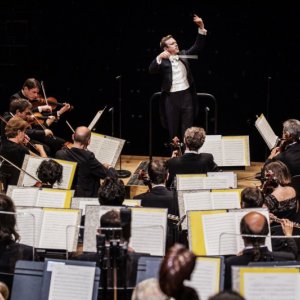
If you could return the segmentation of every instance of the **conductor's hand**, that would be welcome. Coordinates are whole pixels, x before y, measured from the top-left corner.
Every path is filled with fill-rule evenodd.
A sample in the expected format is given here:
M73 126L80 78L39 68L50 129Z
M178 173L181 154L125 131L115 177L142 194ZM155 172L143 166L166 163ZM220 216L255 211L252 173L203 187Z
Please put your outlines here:
M160 60L165 59L169 59L170 55L171 55L168 51L165 51L161 52L158 56L158 57Z
M203 18L201 18L195 14L194 13L193 19L194 23L201 29L204 29L204 23L202 19Z

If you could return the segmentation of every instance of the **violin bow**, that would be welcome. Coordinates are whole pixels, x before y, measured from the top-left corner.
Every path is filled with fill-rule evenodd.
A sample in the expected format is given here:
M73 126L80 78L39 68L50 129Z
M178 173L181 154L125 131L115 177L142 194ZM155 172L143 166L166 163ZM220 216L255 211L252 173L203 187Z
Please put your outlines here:
M34 176L21 168L17 166L9 160L4 157L1 155L0 154L0 159L2 159L1 164L3 163L3 159L5 161L12 166L19 170L19 171L24 173L30 177L34 180L39 182L40 180L38 179Z
M45 90L44 86L44 82L42 81L41 80L41 84L43 95L45 99L46 105L48 105L48 102Z

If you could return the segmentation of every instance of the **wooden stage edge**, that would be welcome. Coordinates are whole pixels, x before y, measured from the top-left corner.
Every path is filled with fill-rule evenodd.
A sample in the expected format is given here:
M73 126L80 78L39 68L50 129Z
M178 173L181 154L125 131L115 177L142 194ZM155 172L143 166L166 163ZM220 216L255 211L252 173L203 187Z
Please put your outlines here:
M264 162L251 162L251 166L245 167L245 170L230 170L237 173L238 181L238 188L241 188L259 186L261 184L259 180L255 179L255 175L260 172ZM124 170L129 170L133 174L137 168L141 161L149 161L149 156L140 156L126 155L122 155L121 168ZM137 186L137 191L131 187L130 197L135 195L146 191L148 187L140 186L139 189ZM153 157L153 159L163 159L167 160L170 157ZM120 165L119 160L115 167L117 170L120 169ZM123 179L125 186L130 179L128 178Z

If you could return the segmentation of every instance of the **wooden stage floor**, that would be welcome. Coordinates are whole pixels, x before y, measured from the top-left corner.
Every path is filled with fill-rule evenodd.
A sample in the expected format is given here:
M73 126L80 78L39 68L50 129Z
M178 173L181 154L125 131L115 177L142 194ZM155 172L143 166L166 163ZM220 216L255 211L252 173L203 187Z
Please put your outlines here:
M262 162L251 162L251 166L245 168L245 170L229 170L237 173L238 181L238 188L243 188L247 187L260 186L260 181L255 178L256 173L260 172L261 168L262 168L263 164ZM122 155L122 159L121 164L122 169L131 171L132 175L135 172L139 165L143 161L149 161L149 156L142 156ZM137 194L144 193L147 189L147 187L142 185L137 186L130 186L130 198ZM153 157L153 159L164 159L166 160L170 157ZM120 168L119 160L115 167L118 171ZM126 185L130 178L122 179ZM223 171L226 172L226 170Z

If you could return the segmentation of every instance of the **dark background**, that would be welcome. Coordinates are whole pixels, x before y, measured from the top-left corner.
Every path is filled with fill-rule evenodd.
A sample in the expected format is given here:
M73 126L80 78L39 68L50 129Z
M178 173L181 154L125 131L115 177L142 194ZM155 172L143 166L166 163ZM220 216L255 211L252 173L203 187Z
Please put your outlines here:
M106 1L27 1L21 2L1 0L0 5L0 96L1 112L7 110L9 97L20 89L26 78L33 77L44 81L47 95L56 97L59 102L69 101L76 108L65 116L74 127L81 125L88 125L97 111L106 105L115 107L114 122L115 136L119 136L119 83L115 78L121 75L122 125L122 137L129 141L122 153L148 155L148 144L149 100L152 94L160 90L160 78L149 74L148 67L151 61L159 52L159 42L162 36L173 34L182 49L187 48L194 42L197 32L196 26L192 21L192 14L196 13L203 18L208 34L206 45L198 60L191 62L198 92L213 94L218 104L218 135L250 135L251 161L264 160L266 153L265 144L254 126L255 116L264 113L277 135L281 135L282 122L288 118L299 118L298 110L300 97L299 72L300 37L299 10L286 1L279 4L260 1L161 1L120 2ZM161 128L158 115L158 104L156 99L153 103L153 147L154 155L169 155L170 151L162 145L167 139L167 132ZM97 132L112 135L112 115L106 110L97 127ZM213 134L214 124L214 106L209 102L204 102L210 109L208 116L208 134ZM72 133L62 121L55 135L69 137ZM205 127L205 115L202 107L199 124Z

